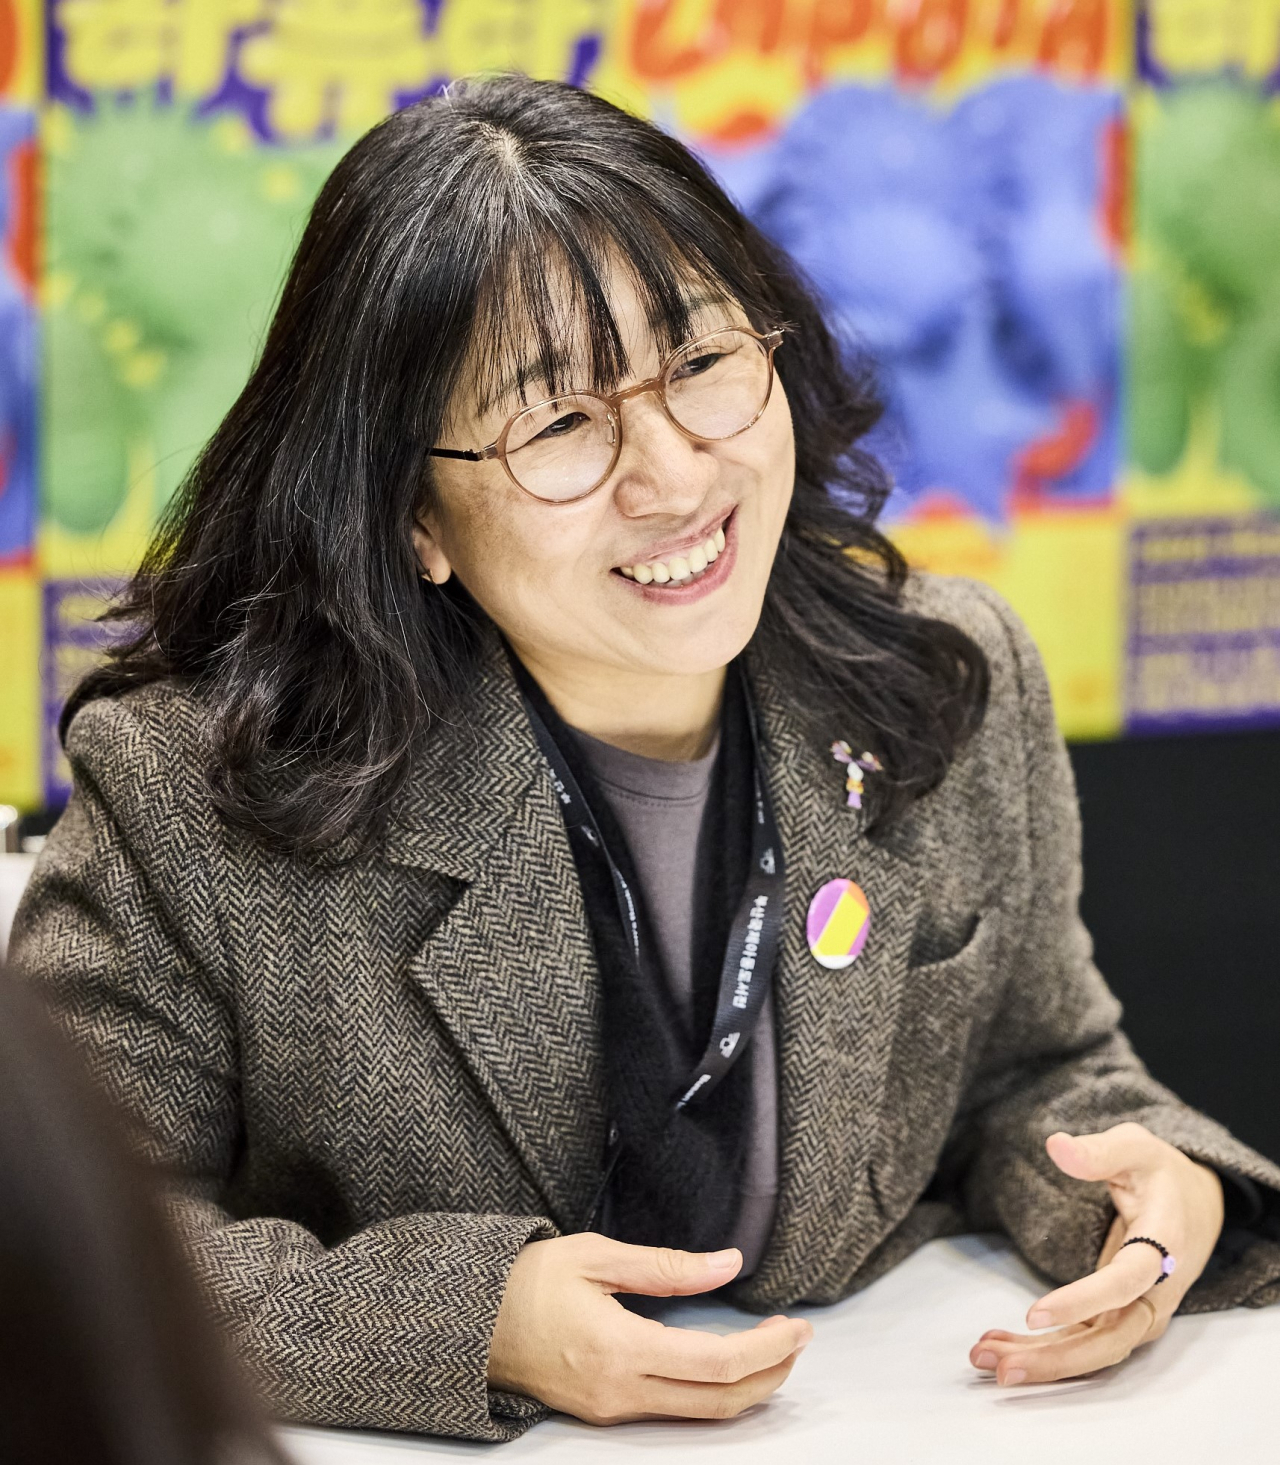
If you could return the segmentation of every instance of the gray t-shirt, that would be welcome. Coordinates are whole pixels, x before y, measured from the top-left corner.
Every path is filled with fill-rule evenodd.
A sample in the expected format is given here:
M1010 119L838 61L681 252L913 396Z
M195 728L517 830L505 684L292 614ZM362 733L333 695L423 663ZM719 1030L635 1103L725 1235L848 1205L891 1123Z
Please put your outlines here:
M576 740L626 839L659 952L662 971L677 1008L692 1030L692 960L697 844L719 745L694 762L671 762L639 756L574 730ZM753 1096L755 1121L744 1172L741 1207L732 1243L743 1252L742 1277L755 1271L772 1227L776 1203L778 1168L776 1047L771 994L766 1000L754 1038Z

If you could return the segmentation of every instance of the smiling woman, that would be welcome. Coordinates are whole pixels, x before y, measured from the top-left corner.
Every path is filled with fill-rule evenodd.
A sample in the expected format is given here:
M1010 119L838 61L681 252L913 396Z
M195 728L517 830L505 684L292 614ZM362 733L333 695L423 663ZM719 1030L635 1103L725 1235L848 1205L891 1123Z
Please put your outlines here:
M213 783L222 814L281 848L310 849L377 836L407 779L416 737L468 690L486 621L516 640L525 619L614 666L639 652L653 673L690 655L723 668L753 634L781 643L799 706L847 704L844 720L891 754L880 793L886 815L939 780L981 707L986 674L979 648L947 622L928 622L899 604L905 566L872 522L890 486L881 467L855 445L879 414L866 376L850 376L816 306L787 261L735 208L682 145L587 93L518 79L452 89L448 99L399 112L357 144L334 172L314 208L256 371L176 499L118 618L144 628L66 706L64 728L86 701L177 673L201 684L209 699ZM605 620L597 624L593 576L694 548L691 531L724 529L736 501L742 563L727 601L662 629L658 648L639 589L601 582ZM689 355L688 342L731 325L784 341L758 424L740 400L757 371L744 349ZM416 585L408 526L435 523L459 562L453 586L424 600ZM585 432L590 442L567 489L559 458ZM656 497L638 467L660 454L669 498ZM635 379L666 368L661 390L635 396ZM883 662L877 679L860 674L869 656ZM710 365L717 391L692 385ZM616 405L580 391L607 394L628 383ZM439 455L481 450L478 464ZM610 648L610 625L629 643ZM439 586L448 573L425 558Z
M63 728L76 794L38 861L12 944L174 1178L174 1203L213 1303L281 1412L306 1420L510 1439L549 1406L590 1420L734 1414L778 1388L812 1331L776 1309L844 1296L944 1229L1000 1226L1057 1283L1030 1316L1040 1336L984 1335L970 1357L1008 1385L1089 1371L1163 1332L1174 1309L1269 1300L1280 1285L1276 1170L1152 1081L1128 1047L1079 918L1078 813L1036 650L1008 607L984 587L912 573L874 524L889 484L859 442L878 414L867 373L842 359L805 283L681 145L597 97L509 76L455 88L392 117L353 147L318 198L256 371L192 472L117 614L131 635L69 701ZM664 1327L621 1306L615 1293L697 1293L727 1285L767 1321L728 1339Z
M475 389L458 392L447 425L451 438L480 439L498 429L491 455L463 466L455 449L436 448L435 501L422 511L414 531L418 557L437 587L454 571L573 726L632 750L671 757L703 750L709 739L726 667L755 633L794 493L796 450L787 394L772 367L782 331L759 335L735 302L675 297L687 318L673 320L668 336L685 330L694 338L659 357L654 302L645 299L636 270L616 255L604 259L597 284L624 359L642 379L612 394L567 390L530 405L499 397L483 411ZM553 288L549 302L560 341L573 340L573 291L567 278ZM520 374L522 400L531 385L551 392L557 386L530 368ZM588 340L581 337L576 358L581 379L594 375ZM675 703L687 705L691 726L671 717Z

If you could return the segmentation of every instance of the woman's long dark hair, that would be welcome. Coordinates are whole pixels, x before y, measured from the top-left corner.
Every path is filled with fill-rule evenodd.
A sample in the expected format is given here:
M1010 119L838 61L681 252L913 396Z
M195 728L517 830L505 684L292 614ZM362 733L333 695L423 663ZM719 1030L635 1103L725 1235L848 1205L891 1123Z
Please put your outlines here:
M152 1178L126 1148L119 1125L28 987L0 967L0 1458L20 1465L246 1465L286 1465L267 1433L200 1303L198 1292L153 1193Z
M738 301L756 328L789 327L777 360L795 421L796 485L756 640L788 678L798 707L823 709L819 737L833 725L851 730L883 759L874 818L883 825L939 782L985 708L987 669L981 650L955 627L911 613L901 599L907 566L874 523L890 488L882 467L856 445L880 414L869 375L850 369L791 261L746 219L688 150L658 129L595 96L560 84L510 76L468 84L394 114L359 141L336 167L313 208L256 370L172 502L140 569L113 613L130 634L69 700L62 729L86 701L176 676L208 699L212 790L224 816L280 848L304 851L377 836L407 776L416 739L465 690L478 642L478 610L455 580L440 590L420 585L411 539L411 522L431 501L428 448L441 439L450 395L465 380L489 381L531 337L548 381L558 390L574 329L588 341L596 386L609 390L629 369L604 285L612 260L629 265L662 345L688 338L691 287ZM551 274L570 282L570 323L549 289Z

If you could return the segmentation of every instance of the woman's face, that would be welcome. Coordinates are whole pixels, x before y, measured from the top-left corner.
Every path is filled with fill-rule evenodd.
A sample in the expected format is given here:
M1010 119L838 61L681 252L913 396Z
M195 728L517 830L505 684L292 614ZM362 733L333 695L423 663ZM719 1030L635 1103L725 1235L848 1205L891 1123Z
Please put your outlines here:
M742 650L754 632L793 488L794 440L787 397L775 375L769 404L754 425L734 438L708 443L693 442L672 424L653 393L630 399L621 405L622 447L617 463L600 489L575 503L538 502L513 484L499 463L433 459L437 500L414 535L419 559L438 584L452 571L529 665L570 669L577 673L703 674L724 666ZM463 390L453 405L440 446L477 448L496 440L510 414L553 393L533 380L522 402L517 392L481 412L478 388ZM620 387L657 375L663 360L627 271L618 268L612 276L611 301L633 373ZM657 566L688 558L709 541L724 546L703 573L680 584L647 578ZM690 339L727 326L750 324L737 305L700 305L690 327ZM590 385L586 365L569 375L571 385Z

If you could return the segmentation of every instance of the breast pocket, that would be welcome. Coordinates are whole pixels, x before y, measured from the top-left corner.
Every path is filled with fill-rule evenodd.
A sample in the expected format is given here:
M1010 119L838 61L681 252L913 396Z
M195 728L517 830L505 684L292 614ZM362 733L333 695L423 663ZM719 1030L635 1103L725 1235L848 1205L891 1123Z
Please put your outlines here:
M893 1223L905 1215L930 1181L960 1101L970 1061L998 997L1003 944L1002 922L996 910L982 912L965 946L944 959L907 967L892 1037L882 1105L872 1150L871 1180L881 1207Z

